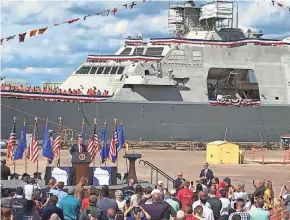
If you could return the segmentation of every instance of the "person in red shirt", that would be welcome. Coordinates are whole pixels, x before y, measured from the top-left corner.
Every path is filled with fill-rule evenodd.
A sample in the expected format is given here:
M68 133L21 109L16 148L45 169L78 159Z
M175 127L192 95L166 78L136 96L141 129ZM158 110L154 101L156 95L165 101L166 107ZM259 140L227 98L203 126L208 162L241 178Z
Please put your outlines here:
M176 197L176 198L180 200L182 204L182 210L184 211L186 206L188 205L192 205L193 201L193 194L192 190L189 189L190 185L190 182L189 181L185 181L184 184L184 188L179 191Z

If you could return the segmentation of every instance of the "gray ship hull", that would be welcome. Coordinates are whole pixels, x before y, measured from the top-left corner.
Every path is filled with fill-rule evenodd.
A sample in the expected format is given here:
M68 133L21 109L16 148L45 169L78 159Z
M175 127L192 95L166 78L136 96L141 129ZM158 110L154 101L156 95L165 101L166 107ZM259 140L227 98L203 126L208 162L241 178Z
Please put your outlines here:
M243 142L254 142L265 141L276 142L280 141L280 135L290 133L290 105L280 106L240 107L231 107L211 106L207 103L180 103L174 102L170 103L154 102L111 102L107 101L96 103L49 102L51 101L6 99L1 98L1 139L7 139L11 130L13 117L17 117L17 136L18 138L24 117L27 122L27 133L33 132L34 117L39 117L39 135L42 138L46 118L51 122L49 127L57 131L57 121L58 117L62 117L64 126L74 130L75 137L80 133L82 120L84 117L86 126L86 133L91 134L93 127L93 118L97 118L99 128L103 128L103 123L106 118L109 134L107 139L111 138L111 130L113 126L113 119L122 120L124 126L125 136L127 140L168 141L188 141L192 140L203 141L211 141L224 139L226 132L226 139L230 141Z

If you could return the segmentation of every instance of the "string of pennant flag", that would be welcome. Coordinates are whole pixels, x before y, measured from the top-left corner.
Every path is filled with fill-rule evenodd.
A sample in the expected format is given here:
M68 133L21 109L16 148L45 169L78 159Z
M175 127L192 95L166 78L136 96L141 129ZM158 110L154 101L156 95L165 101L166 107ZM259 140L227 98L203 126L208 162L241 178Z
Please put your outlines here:
M120 9L133 9L137 6L137 2L133 1L114 8L110 9L101 10L91 14L82 17L76 18L62 22L56 23L50 26L45 27L38 29L33 30L18 34L9 36L5 38L1 38L0 43L1 46L5 41L9 41L15 39L18 35L19 42L25 42L26 37L33 37L37 35L42 35L49 28L50 28L65 24L71 24L82 20L86 20L89 17L106 15L105 16L113 15L114 17ZM150 0L143 0L139 3L149 3L152 1Z
M19 42L25 42L26 37L33 37L36 35L42 35L49 28L55 27L64 24L71 24L77 22L81 20L85 20L89 17L106 15L105 16L113 15L114 17L120 9L132 9L136 7L138 2L134 1L133 1L111 9L107 9L96 12L82 17L76 18L62 22L56 23L50 26L45 27L14 35L9 36L5 38L1 38L0 43L1 46L5 41L7 42L14 39L14 38L18 36ZM287 8L290 13L290 7L283 4L283 3L273 0L271 0L273 6L278 6L283 8ZM150 0L143 0L139 3L149 3L152 1Z

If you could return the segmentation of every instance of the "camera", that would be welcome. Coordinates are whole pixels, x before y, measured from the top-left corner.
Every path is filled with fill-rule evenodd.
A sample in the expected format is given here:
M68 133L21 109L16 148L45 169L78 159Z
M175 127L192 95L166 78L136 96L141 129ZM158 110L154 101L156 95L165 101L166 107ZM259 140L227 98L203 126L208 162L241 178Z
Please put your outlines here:
M136 205L133 209L134 213L136 214L140 212L141 212L141 208L137 206Z
M47 197L51 197L53 194L54 193L49 193L48 191L47 196Z

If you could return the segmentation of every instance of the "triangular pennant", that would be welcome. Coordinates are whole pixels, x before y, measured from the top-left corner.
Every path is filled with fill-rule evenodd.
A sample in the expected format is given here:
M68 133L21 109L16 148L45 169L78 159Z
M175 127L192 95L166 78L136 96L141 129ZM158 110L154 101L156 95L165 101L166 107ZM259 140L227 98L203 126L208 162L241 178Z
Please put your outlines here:
M40 34L40 35L44 33L47 29L49 27L44 27L46 28L42 28L38 30L38 34Z
M30 37L35 36L37 32L37 30L34 30L30 31Z
M71 24L79 20L81 18L77 18L75 19L74 19L64 22L65 23Z
M133 1L129 7L131 9L133 9L137 4L134 2Z
M128 4L126 4L122 5L125 7L126 10L128 8Z
M53 24L54 26L58 26L60 24Z
M97 16L101 14L101 12L98 12L94 14L97 15Z
M21 33L23 34L19 34L19 42L24 42L26 34L27 33Z
M117 14L115 13L119 10L118 9L116 6L112 11L115 16Z
M272 0L272 4L274 7L275 1Z
M84 20L87 20L85 19L91 15L86 15L88 16L84 16Z
M105 10L106 14L106 16L109 16L110 12L110 9L106 9L108 10Z
M278 2L277 1L277 5L281 7L283 7L283 4Z
M3 37L0 41L0 45L2 45L4 39Z
M14 39L14 37L17 35L12 35L14 36L10 36L6 38L6 42L7 41Z

